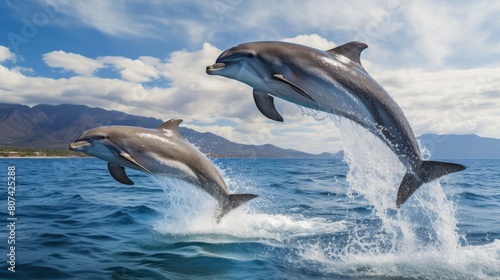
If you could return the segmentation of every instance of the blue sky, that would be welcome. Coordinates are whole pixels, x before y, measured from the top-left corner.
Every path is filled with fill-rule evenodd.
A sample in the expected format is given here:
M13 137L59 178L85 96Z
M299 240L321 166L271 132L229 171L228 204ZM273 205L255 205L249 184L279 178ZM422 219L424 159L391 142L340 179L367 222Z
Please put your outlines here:
M225 78L205 75L205 66L212 64L223 50L243 42L266 40L285 40L325 49L357 39L370 45L362 54L362 64L401 106L417 135L430 132L437 133L478 134L482 136L500 137L500 4L493 1L400 1L396 0L374 1L254 1L232 0L207 1L87 1L50 0L46 1L0 1L0 93L3 102L31 105L71 103L124 111L133 114L161 118L182 117L185 121L184 125L202 131L209 131L241 143L258 144L269 143L310 152L337 151L342 147L338 132L331 120L318 121L304 115L296 105L277 101L278 110L285 116L285 123L275 123L262 116L256 108L248 86Z

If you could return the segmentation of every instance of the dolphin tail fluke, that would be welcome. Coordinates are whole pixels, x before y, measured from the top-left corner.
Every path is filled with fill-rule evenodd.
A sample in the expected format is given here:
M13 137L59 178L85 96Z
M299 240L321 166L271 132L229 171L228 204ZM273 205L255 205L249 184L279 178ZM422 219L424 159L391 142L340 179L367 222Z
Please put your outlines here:
M412 172L407 172L404 177L400 185L397 196L396 204L397 208L400 208L405 201L425 182L414 173Z
M219 222L223 216L224 216L232 210L238 207L248 201L259 196L252 194L231 194L228 199L227 202L222 205L216 218L216 222L219 223Z
M426 183L450 173L461 171L466 167L460 164L434 161L422 161L420 168L418 173L411 172L407 172L404 177L400 185L397 196L396 205L399 209L403 203L424 183Z

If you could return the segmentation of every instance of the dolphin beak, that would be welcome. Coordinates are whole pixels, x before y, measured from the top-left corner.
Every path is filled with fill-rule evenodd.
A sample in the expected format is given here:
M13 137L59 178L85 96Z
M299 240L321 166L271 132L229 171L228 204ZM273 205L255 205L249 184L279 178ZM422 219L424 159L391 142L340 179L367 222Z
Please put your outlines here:
M223 69L227 65L224 63L219 63L221 62L211 65L207 66L206 69L206 73L210 75L215 74L216 71Z
M72 151L78 151L82 152L86 150L87 148L91 146L91 143L87 141L76 141L78 142L71 143L68 148Z

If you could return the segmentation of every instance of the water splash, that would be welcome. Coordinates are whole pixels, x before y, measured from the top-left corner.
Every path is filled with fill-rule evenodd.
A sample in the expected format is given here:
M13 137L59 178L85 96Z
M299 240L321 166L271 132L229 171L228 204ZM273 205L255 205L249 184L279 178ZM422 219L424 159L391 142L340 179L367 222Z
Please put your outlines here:
M341 231L345 229L344 222L333 222L320 218L305 218L300 215L261 214L256 206L259 202L251 201L230 212L217 224L214 219L217 203L213 198L198 188L185 182L171 178L160 176L153 176L155 183L163 187L165 196L164 218L154 223L154 230L160 233L182 237L184 240L209 242L213 243L226 242L257 241L278 246L291 240L298 238ZM250 193L257 193L253 190L246 191Z
M405 204L400 210L396 209L396 196L399 185L405 173L405 168L394 153L381 141L367 130L348 120L334 116L330 116L339 129L343 140L345 159L350 168L346 179L349 185L349 195L353 197L362 196L373 208L368 223L352 220L347 226L349 233L348 241L340 248L336 246L325 247L313 242L302 250L302 258L309 261L313 260L324 264L325 273L332 272L356 276L376 276L457 279L496 279L500 274L500 241L484 246L473 247L460 245L466 239L458 234L456 215L456 208L453 202L447 198L442 186L443 178L423 185Z
M405 169L397 157L385 144L363 128L345 119L337 119L336 122L342 134L344 145L345 160L350 168L347 180L352 191L360 194L374 206L373 215L380 218L382 222L383 237L388 240L384 243L389 246L384 249L390 252L411 252L431 248L441 250L451 253L459 247L455 215L455 208L452 202L447 199L439 180L434 181L421 187L405 204L400 210L396 210L396 196L399 185L405 173Z

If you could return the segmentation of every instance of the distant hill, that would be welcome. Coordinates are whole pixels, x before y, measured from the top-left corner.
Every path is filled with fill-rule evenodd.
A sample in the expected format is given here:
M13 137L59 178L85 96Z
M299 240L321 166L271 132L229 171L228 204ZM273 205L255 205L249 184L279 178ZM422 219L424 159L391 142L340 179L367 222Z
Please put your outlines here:
M39 105L32 107L14 104L0 104L0 146L11 147L25 147L43 149L52 149L67 150L67 146L82 132L88 129L105 125L125 125L153 128L164 122L159 119L130 115L122 112L105 110L100 108L92 108L82 105ZM212 133L203 133L181 126L180 131L184 137L200 149L203 153L216 157L309 157L331 157L342 158L342 151L336 154L326 153L315 155L291 149L283 149L270 144L262 145L248 145L235 143ZM422 146L426 147L431 153L433 159L500 159L500 139L486 138L472 134L466 135L448 135L424 134L418 138Z
M433 159L439 158L444 159L500 159L500 139L480 137L480 136L474 134L462 135L455 135L451 134L447 135L425 134L419 137L418 137L422 146L429 150Z
M126 114L118 111L110 111L99 108L92 108L82 105L39 105L32 107L14 104L0 104L0 146L15 147L29 147L43 149L55 149L66 150L69 143L73 142L79 134L88 129L105 125L123 125L153 128L163 123L160 119L150 118ZM291 149L283 149L270 144L264 145L247 145L235 143L211 133L202 133L181 126L180 131L185 138L199 148L203 153L218 157L332 157L330 153L315 155Z

